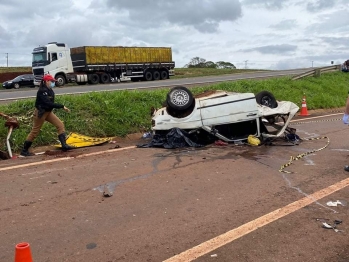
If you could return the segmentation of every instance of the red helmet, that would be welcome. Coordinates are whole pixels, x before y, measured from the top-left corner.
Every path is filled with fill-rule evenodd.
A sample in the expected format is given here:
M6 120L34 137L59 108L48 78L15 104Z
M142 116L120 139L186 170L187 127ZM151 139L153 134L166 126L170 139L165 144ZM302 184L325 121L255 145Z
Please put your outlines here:
M56 80L52 75L48 74L44 75L42 79L45 81L56 81Z

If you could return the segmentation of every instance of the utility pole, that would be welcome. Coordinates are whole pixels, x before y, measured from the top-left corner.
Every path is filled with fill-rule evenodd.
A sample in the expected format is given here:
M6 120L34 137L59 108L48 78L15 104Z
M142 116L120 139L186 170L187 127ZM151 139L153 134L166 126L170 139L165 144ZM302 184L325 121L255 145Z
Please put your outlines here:
M248 60L243 61L245 62L245 69L247 69L247 64Z
M7 68L8 66L8 53L6 53L7 63Z

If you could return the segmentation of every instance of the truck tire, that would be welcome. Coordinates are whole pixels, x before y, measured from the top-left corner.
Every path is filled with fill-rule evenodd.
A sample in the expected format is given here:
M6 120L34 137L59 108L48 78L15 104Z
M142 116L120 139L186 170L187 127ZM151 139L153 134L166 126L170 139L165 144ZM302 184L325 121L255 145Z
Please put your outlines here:
M260 91L256 96L256 102L261 105L267 106L271 108L276 108L277 106L277 102L273 94L267 91Z
M66 81L64 76L62 75L58 75L55 77L56 81L56 86L60 87L65 85Z
M160 74L161 81L162 80L168 79L169 75L167 71L166 70L162 70Z
M153 80L153 75L151 71L146 71L144 75L144 80L149 81Z
M89 81L87 82L90 84L94 84L94 85L98 84L100 80L99 75L94 73L95 74L90 74L88 77Z
M153 72L153 80L157 80L155 81L159 80L160 80L161 75L160 77L160 72L156 70L154 71Z
M194 100L194 99L193 95L189 89L183 86L177 86L173 88L172 88L168 94L167 93L167 97L166 101L168 106L169 107L173 110L182 111L187 109L193 104Z
M110 82L110 76L106 73L102 73L100 76L100 83L105 84Z

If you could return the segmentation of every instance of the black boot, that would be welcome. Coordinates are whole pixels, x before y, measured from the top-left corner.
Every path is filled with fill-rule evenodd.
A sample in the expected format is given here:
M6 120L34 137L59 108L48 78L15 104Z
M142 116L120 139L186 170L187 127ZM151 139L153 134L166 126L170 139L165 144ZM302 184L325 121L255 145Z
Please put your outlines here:
M66 143L66 138L65 133L63 133L58 136L60 142L62 146L62 151L66 151L74 149L74 147L72 147L67 144Z
M29 151L30 146L31 148L32 142L30 141L25 141L23 147L22 151L21 151L20 155L27 157L27 156L31 156L36 155L30 152Z

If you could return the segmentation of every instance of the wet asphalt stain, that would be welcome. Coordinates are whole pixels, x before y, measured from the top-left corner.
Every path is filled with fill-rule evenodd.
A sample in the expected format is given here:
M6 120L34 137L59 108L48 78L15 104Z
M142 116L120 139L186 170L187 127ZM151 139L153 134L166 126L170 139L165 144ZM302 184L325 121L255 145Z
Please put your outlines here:
M104 192L106 188L111 193L113 193L114 192L116 187L123 184L134 181L142 179L145 179L159 172L158 167L159 163L165 159L166 158L156 158L152 163L153 170L149 173L136 176L130 178L124 179L119 180L110 182L106 184L101 185L95 188L93 188L93 190L97 190L102 193Z
M102 193L107 189L111 193L113 194L117 186L127 183L139 180L148 178L158 173L159 173L158 167L161 162L170 157L175 158L175 161L171 168L166 169L160 171L162 172L174 169L180 167L187 167L194 166L201 163L205 162L226 159L236 160L242 157L248 159L252 160L257 161L266 155L262 154L260 148L243 147L227 146L229 147L211 148L196 148L176 149L173 151L154 155L155 159L152 161L152 165L153 169L150 173L143 174L125 179L118 180L116 181L112 181L94 188L92 190L97 190ZM203 153L201 161L196 161L193 163L189 163L184 166L179 165L183 162L182 157L188 157L199 156ZM214 149L214 151L206 151L209 149ZM225 150L226 154L221 155Z

